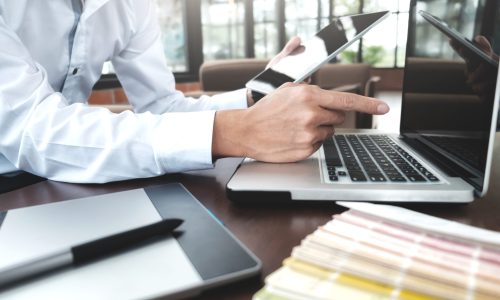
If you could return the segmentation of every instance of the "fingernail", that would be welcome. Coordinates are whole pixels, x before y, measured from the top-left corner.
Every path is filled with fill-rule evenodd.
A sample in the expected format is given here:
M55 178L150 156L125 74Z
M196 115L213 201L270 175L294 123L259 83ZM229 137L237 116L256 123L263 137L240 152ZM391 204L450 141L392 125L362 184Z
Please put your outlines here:
M377 107L377 113L382 114L384 114L388 112L389 110L389 106L386 104L379 104Z

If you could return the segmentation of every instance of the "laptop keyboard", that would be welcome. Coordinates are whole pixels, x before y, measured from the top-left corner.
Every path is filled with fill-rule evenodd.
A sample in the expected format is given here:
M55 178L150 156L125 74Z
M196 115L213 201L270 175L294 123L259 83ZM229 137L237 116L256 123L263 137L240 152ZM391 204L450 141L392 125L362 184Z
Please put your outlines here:
M334 138L327 140L323 145L325 156L326 169L328 173L329 180L333 182L343 181L342 178L350 178L351 182L367 182L410 183L439 182L439 179L406 151L387 136L381 135L335 135Z

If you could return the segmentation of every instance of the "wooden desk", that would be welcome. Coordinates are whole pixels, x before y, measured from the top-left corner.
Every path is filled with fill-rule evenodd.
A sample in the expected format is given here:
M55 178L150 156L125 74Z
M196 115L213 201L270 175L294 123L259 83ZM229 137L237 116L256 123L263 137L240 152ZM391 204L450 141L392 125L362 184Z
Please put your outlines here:
M239 163L240 159L224 159L218 161L215 169L209 170L170 175L149 179L145 179L99 185L77 185L46 181L14 191L0 195L0 211L10 209L83 197L172 182L181 182L207 207L212 210L241 241L260 258L263 264L263 270L261 278L252 279L208 291L195 299L248 299L263 285L262 279L280 266L283 259L289 256L293 247L299 244L304 237L329 220L333 214L341 213L344 209L331 203L309 205L299 204L284 206L243 206L235 205L226 198L225 185ZM408 208L432 215L484 228L500 231L500 185L496 183L500 178L500 160L496 159L493 164L493 169L489 192L486 197L465 205L430 204L406 205ZM500 147L497 142L495 149L496 157L500 157ZM496 134L499 142L500 134Z

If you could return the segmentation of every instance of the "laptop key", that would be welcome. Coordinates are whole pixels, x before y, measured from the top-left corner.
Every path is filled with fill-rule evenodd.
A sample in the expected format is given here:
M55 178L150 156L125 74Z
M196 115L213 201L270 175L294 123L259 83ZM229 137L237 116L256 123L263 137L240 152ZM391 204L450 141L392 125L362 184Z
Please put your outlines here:
M332 181L338 181L338 177L335 175L331 175L330 177L329 175L329 179Z
M342 165L339 154L337 150L337 149L333 143L324 143L323 147L326 161L328 165L328 163L332 166L342 166Z
M389 179L390 181L399 182L405 182L407 181L404 177L400 176L390 176Z
M347 165L346 167L348 171L361 171L361 167L358 165Z
M374 175L368 174L369 177L371 181L378 182L383 182L387 181L386 179L382 174L378 174Z
M378 172L378 168L374 166L364 166L365 171L369 173L374 173Z
M420 176L417 171L416 171L413 169L409 170L402 170L404 174L408 176L412 176L416 175Z
M424 182L426 181L425 178L419 175L412 175L408 176L409 180L413 182Z
M367 181L367 179L363 173L361 172L353 171L349 171L349 176L350 176L352 181L356 182Z
M428 176L430 177L426 177L432 182L436 182L440 180L436 177L434 176L433 176Z

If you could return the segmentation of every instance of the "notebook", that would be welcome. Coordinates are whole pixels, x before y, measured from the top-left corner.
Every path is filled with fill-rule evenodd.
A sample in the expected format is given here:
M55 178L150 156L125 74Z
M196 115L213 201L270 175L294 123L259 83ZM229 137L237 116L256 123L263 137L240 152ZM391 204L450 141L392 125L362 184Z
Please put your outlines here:
M265 197L266 201L313 200L393 201L402 202L470 202L486 193L488 186L500 93L500 82L498 78L498 66L484 61L484 88L477 90L478 86L467 83L466 71L470 57L465 60L450 46L448 37L416 13L426 3L413 0L410 12L409 34L405 69L400 130L398 134L383 134L375 130L362 134L338 130L333 138L324 142L323 147L310 157L298 163L282 164L271 164L245 159L227 184L228 197L234 201L254 202ZM418 48L425 44L428 37L442 41L433 53L433 57L422 57ZM427 26L427 34L415 34L417 26ZM475 59L483 59L478 55Z
M151 242L89 264L56 272L0 291L1 299L127 299L176 298L194 295L207 288L221 285L258 274L261 268L261 262L240 242L204 207L180 184L170 184L48 204L0 212L0 269L46 255L91 240L150 224L166 218L180 218L185 220L172 237Z

